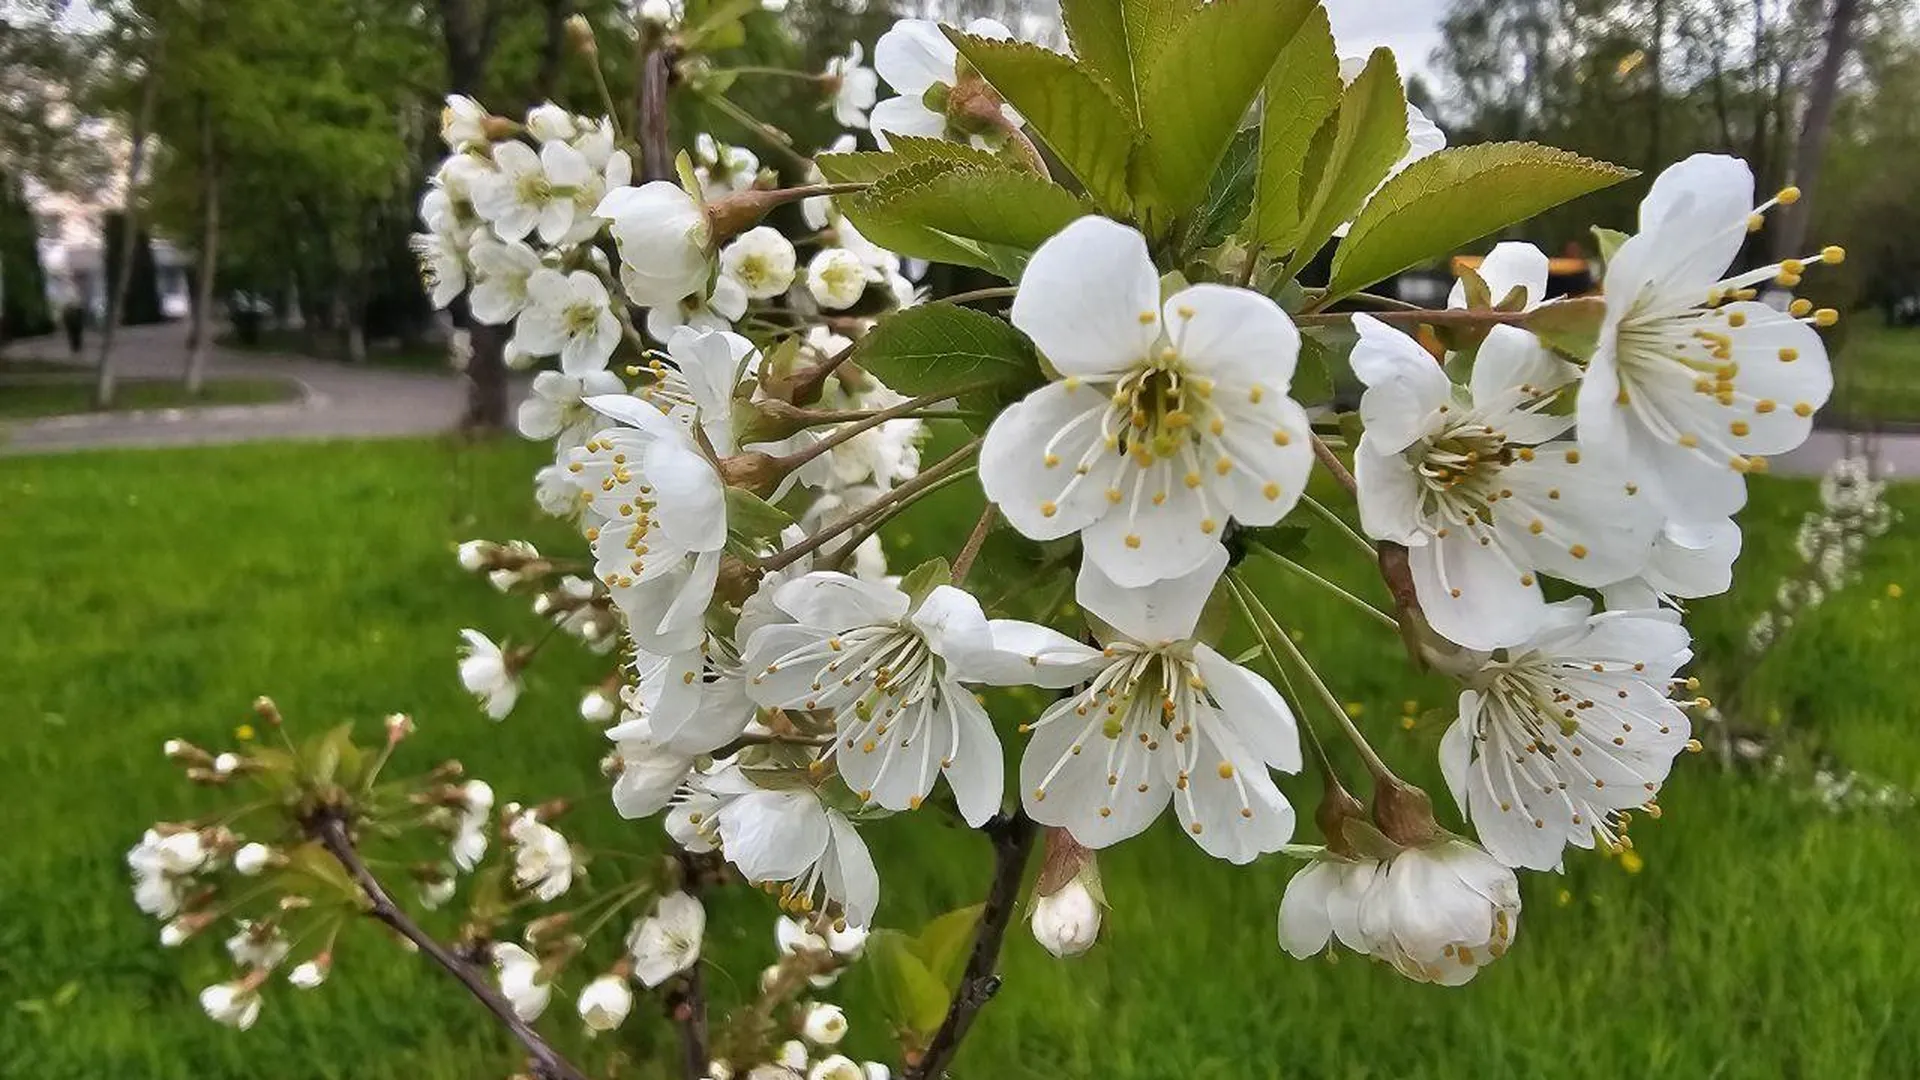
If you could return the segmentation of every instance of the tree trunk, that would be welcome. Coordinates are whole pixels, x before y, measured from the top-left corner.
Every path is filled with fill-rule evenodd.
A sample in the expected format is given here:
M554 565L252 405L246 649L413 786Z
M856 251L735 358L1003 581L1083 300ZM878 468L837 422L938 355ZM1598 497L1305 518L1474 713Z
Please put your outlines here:
M204 385L206 360L213 333L213 308L218 261L218 246L220 231L220 210L219 187L220 161L211 108L203 102L201 111L202 193L202 233L199 246L196 293L192 316L193 325L184 378L186 394L191 397L199 396Z
M95 406L102 409L110 408L114 398L116 381L111 350L116 328L122 316L132 277L134 258L139 235L137 211L138 183L145 156L147 134L151 128L157 103L164 39L157 39L143 80L140 102L133 121L126 178L120 258L115 279L111 284L97 356Z
M563 65L567 42L566 21L572 10L572 0L544 0L545 23L543 44L534 90L535 105L552 99Z
M1666 0L1653 0L1651 35L1647 57L1650 68L1648 123L1647 163L1649 169L1659 169L1662 164L1663 121L1666 103L1664 85L1664 43L1666 35Z
M1807 107L1790 168L1789 182L1801 188L1802 198L1794 204L1782 207L1772 232L1771 256L1774 262L1803 255L1810 214L1810 199L1816 187L1837 98L1840 75L1851 46L1853 26L1858 10L1858 0L1834 0L1825 34L1823 59L1807 92Z
M439 0L450 93L479 95L499 20L508 0ZM508 425L507 374L504 360L505 332L499 328L481 327L467 316L464 297L453 304L454 322L471 330L472 352L468 367L468 400L463 426L471 431L499 431Z

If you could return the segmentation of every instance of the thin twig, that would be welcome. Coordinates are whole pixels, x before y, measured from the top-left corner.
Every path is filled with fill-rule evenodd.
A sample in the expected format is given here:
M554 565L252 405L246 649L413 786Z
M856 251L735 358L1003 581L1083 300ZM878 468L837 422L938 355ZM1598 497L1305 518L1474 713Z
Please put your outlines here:
M842 543L836 558L836 568L850 558L865 541L889 522L925 498L974 474L976 470L972 465L953 472L896 504L890 513L874 517L849 534Z
M953 563L951 569L952 583L957 586L963 582L975 561L994 522L997 514L997 505L989 502L985 506L976 524Z
M891 506L911 498L919 492L938 482L948 473L959 467L979 446L983 439L976 437L914 478L896 487L867 507L832 526L827 527L800 543L762 559L758 568L764 572L776 571L817 550L841 534L859 526Z
M1322 701L1336 717L1344 732L1357 749L1372 775L1378 778L1398 779L1360 731L1343 705L1327 686L1290 636L1242 579L1243 593L1247 601L1268 626L1272 640L1277 640L1312 686Z
M1225 580L1236 606L1259 641L1263 651L1285 690L1287 697L1298 711L1297 725L1304 736L1324 777L1333 782L1337 782L1337 774L1314 725L1307 716L1304 703L1294 686L1278 653L1269 639L1268 628L1254 612L1251 589L1241 581L1238 575L1228 574Z
M1363 599L1310 569L1258 543L1249 544L1249 550L1266 558L1298 577L1325 590L1365 613L1376 621L1397 632L1400 625L1394 618L1381 611Z
M1351 493L1357 493L1357 483L1353 475L1335 453L1318 434L1310 435L1315 456L1341 486Z
M903 1080L937 1080L942 1077L979 1012L998 991L1002 980L995 971L1005 935L1014 914L1025 867L1039 830L1022 812L1016 811L1010 816L995 816L980 829L994 842L994 872L983 905L971 954L942 1023L921 1057L903 1070Z
M367 914L399 933L464 986L526 1048L536 1075L544 1080L587 1080L583 1073L555 1050L542 1036L516 1014L511 1004L481 975L417 925L395 902L361 859L348 832L347 823L338 811L325 807L304 820L305 831L328 851L367 896L370 904Z
M940 298L940 302L958 305L978 300L1009 298L1016 295L1017 289L1011 286L981 288Z
M1302 495L1301 502L1312 512L1333 525L1371 558L1377 554L1374 544L1363 536L1331 509L1309 495Z
M891 420L902 418L942 401L989 387L991 383L984 381L920 395L884 409L866 414L858 420L837 428L830 434L794 453L778 459L784 470L789 472L856 437Z

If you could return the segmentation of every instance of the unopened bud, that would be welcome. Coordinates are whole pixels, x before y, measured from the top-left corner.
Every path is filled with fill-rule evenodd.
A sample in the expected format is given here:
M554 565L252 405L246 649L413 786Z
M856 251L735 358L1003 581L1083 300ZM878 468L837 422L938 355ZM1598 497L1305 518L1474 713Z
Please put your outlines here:
M1328 848L1338 854L1351 856L1355 853L1345 831L1346 822L1350 820L1364 821L1366 816L1365 806L1333 777L1329 775L1323 797L1315 813L1315 820L1321 831Z
M414 723L409 715L402 713L395 713L387 716L385 720L388 741L390 745L397 743L414 732Z
M289 973L288 982L299 989L313 989L323 984L329 975L331 966L331 953L323 952L311 960L299 964Z
M276 864L278 857L274 851L266 845L257 842L244 845L233 856L233 868L241 875L250 877L257 876L269 867Z
M845 1013L839 1006L827 1003L815 1003L807 1008L801 1026L801 1035L807 1041L817 1046L824 1047L835 1045L846 1035L848 1025Z
M1030 921L1031 930L1039 943L1056 957L1080 955L1095 943L1101 923L1103 899L1095 853L1077 842L1065 829L1054 827L1047 831L1042 866L1035 888L1036 897Z
M263 695L256 698L253 704L253 709L256 715L263 721L275 727L282 726L283 718L276 704L270 697Z
M532 920L525 929L524 934L528 944L535 944L546 938L555 936L565 931L572 923L572 914L568 912L560 912Z
M522 125L508 118L490 114L481 123L483 132L489 141L503 141L517 137L522 129Z

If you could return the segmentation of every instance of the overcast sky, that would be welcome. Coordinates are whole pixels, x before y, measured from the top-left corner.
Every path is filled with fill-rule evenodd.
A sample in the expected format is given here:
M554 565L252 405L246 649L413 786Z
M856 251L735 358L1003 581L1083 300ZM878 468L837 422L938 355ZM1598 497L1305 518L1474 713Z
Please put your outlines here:
M1447 5L1447 0L1325 0L1341 52L1346 55L1361 54L1383 44L1393 50L1402 72L1426 75L1431 71L1430 57L1439 42L1438 25Z

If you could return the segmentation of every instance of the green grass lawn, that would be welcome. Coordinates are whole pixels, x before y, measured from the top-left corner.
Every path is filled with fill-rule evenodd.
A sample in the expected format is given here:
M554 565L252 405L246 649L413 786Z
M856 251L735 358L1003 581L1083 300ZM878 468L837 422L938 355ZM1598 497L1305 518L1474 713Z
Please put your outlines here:
M409 710L420 727L401 757L417 767L454 754L511 799L596 790L601 738L574 716L578 694L605 663L561 647L542 657L518 712L495 726L458 689L451 650L462 625L527 637L537 629L519 599L500 596L455 568L450 544L470 536L524 537L563 552L579 542L532 511L526 489L534 448L393 442L95 454L9 461L0 475L0 696L9 730L0 744L0 790L8 794L0 888L0 1074L48 1080L133 1076L158 1080L445 1080L506 1075L516 1067L507 1043L447 978L402 956L370 929L342 944L332 982L304 996L275 985L258 1026L241 1035L202 1019L193 993L227 971L210 942L169 954L129 898L121 855L148 822L217 804L182 784L159 750L168 735L228 747L255 694L270 692L303 728ZM1920 1076L1920 883L1911 815L1835 817L1792 802L1779 786L1725 775L1691 757L1664 793L1665 820L1635 826L1643 869L1575 852L1564 876L1528 875L1518 947L1466 989L1419 987L1356 957L1295 963L1275 945L1276 905L1293 864L1276 857L1239 869L1205 858L1168 822L1102 857L1112 907L1100 947L1076 962L1053 962L1017 927L1006 950L1006 989L984 1015L955 1072L964 1080L1447 1077L1883 1078ZM1842 760L1909 787L1920 785L1912 643L1920 633L1920 609L1886 593L1914 570L1920 539L1906 529L1873 549L1862 582L1809 617L1750 687L1755 708L1816 732ZM1272 582L1270 600L1393 761L1430 782L1439 722L1402 729L1403 700L1441 707L1447 688L1406 674L1394 641L1287 582ZM885 888L880 923L906 926L978 899L988 854L976 839L924 813L870 830ZM710 920L715 997L738 1001L772 957L768 898L731 889ZM1791 526L1812 495L1808 483L1765 481L1748 513L1748 575L1761 579L1791 561ZM1713 693L1712 658L1726 657L1767 589L1699 605L1694 621ZM659 833L591 804L562 821L567 834L589 844L650 851ZM965 509L930 499L906 526L915 555L952 552ZM858 974L843 982L857 1055L888 1055L872 989ZM634 1055L664 1054L671 1035L642 1002L619 1038ZM553 1006L549 1025L577 1048L570 1000ZM1341 578L1380 598L1352 561L1331 560ZM1292 781L1295 803L1311 804L1313 784ZM1913 521L1920 490L1896 499ZM982 592L1022 585L975 577Z
M216 339L221 347L247 351L312 357L346 363L343 349L337 335L324 334L315 339L300 331L269 327L262 330L257 341L249 344L230 332ZM449 365L445 346L429 343L409 344L393 341L369 342L366 361L369 365L410 370L445 371Z
M1880 422L1920 424L1920 328L1887 327L1874 312L1862 311L1845 323L1846 334L1834 354L1836 391L1832 402L1822 413L1824 423L1865 427Z
M178 379L133 379L119 381L112 411L228 405L251 405L293 400L299 396L299 388L288 380L268 378L220 378L206 381L199 396L189 396ZM0 381L0 421L94 412L94 383L90 377L74 380L15 382Z

